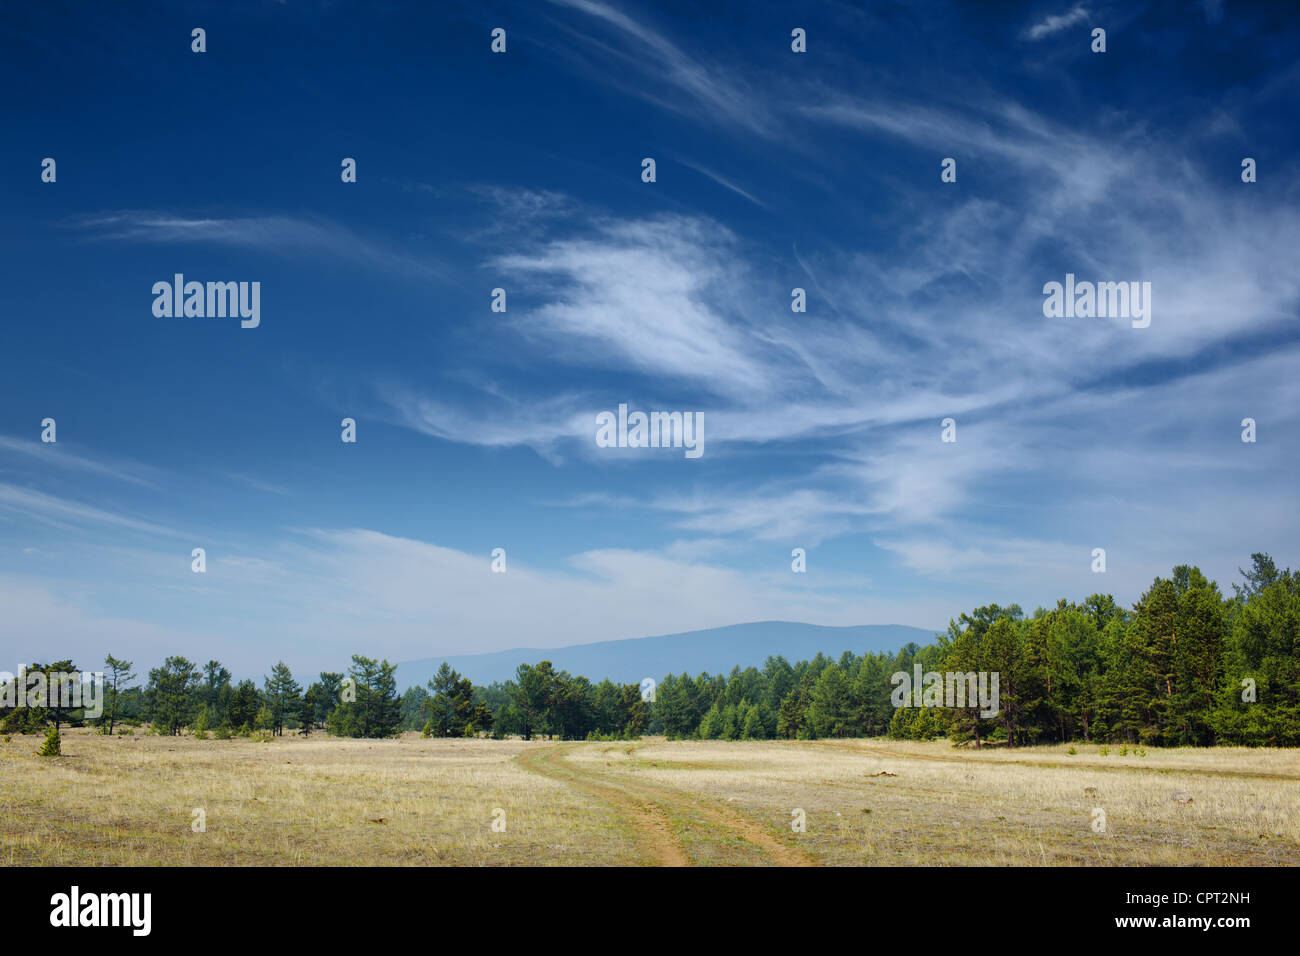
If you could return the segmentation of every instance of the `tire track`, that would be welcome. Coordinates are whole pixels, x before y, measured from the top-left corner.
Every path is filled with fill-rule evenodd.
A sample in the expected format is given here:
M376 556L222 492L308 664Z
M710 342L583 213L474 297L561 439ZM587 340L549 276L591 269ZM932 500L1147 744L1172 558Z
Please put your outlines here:
M626 772L603 773L583 769L564 760L564 756L578 745L561 745L516 758L522 766L579 788L604 800L626 815L646 840L648 849L660 859L669 846L676 851L671 862L662 865L692 865L685 852L673 835L670 814L681 816L693 813L705 819L723 835L742 841L757 849L775 864L783 866L814 866L819 864L809 854L778 839L762 824L731 808L669 786L644 779L634 779ZM630 758L642 745L638 744L623 749Z
M523 768L578 789L610 805L637 833L638 841L657 865L673 867L691 865L691 861L674 834L670 818L657 806L643 800L638 800L618 789L597 783L593 779L577 772L560 758L570 748L559 746L521 754L515 761Z
M819 865L817 861L805 852L784 842L773 835L766 826L727 806L671 786L646 779L632 779L626 774L616 772L623 789L638 793L649 799L672 806L680 812L683 808L696 812L729 836L740 839L757 848L778 865L803 867ZM623 749L626 755L639 763L655 765L655 763L636 756L635 752L647 744L637 743ZM668 769L679 765L667 761Z

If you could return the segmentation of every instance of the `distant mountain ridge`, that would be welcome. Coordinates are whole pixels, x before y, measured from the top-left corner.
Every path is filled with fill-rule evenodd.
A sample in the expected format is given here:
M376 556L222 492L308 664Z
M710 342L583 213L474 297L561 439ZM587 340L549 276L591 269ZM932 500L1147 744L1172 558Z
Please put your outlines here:
M619 683L637 683L647 676L660 681L667 673L729 673L733 667L762 666L767 656L782 655L792 663L814 657L820 652L836 659L847 649L858 655L870 651L895 651L911 641L921 645L931 642L938 631L900 625L824 626L800 623L767 621L731 625L676 634L600 642L548 649L518 648L483 654L438 656L398 664L396 676L399 691L428 682L443 661L479 686L512 679L519 664L549 660L559 670L597 682L606 678Z

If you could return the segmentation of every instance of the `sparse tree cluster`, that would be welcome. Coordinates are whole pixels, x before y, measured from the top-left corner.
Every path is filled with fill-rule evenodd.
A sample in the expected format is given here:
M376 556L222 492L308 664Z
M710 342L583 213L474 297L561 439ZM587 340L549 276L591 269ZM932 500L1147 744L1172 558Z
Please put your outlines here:
M520 664L515 679L504 684L500 708L493 717L499 734L516 734L527 740L542 735L552 738L571 739L603 738L610 739L628 739L640 736L647 726L647 707L636 684L619 685L607 680L594 685L584 676L571 677L566 671L556 671L550 661L543 661L535 666Z

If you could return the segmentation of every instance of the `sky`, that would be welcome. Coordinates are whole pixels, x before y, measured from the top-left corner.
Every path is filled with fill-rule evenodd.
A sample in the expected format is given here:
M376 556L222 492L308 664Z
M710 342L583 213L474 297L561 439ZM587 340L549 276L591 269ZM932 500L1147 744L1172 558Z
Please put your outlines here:
M1102 591L1128 604L1176 564L1197 564L1226 591L1255 550L1297 566L1298 316L1300 18L1281 3L621 3L575 0L485 3L223 2L3 7L4 134L0 142L0 240L5 298L0 333L0 669L66 657L91 670L109 653L148 669L173 653L259 676L282 658L300 675L343 669L354 652L393 660L620 639L762 620L942 627L963 611L992 602L1033 608ZM705 452L598 446L596 415L619 407L701 414ZM1151 283L1151 323L1044 315L1044 284L1077 280ZM260 282L260 321L154 315L155 282Z

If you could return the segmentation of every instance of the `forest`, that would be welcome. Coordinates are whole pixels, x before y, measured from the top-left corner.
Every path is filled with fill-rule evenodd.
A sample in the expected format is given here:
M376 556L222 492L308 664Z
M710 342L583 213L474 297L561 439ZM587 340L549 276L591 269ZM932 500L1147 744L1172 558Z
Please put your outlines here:
M322 672L305 688L281 660L259 686L253 679L236 680L217 659L200 666L174 655L139 680L130 661L106 657L103 713L92 720L73 708L0 706L0 733L36 733L89 722L105 733L191 734L222 739L322 732L342 737L384 738L409 731L440 737L623 739L660 734L672 739L950 738L955 744L1017 746L1074 741L1159 746L1300 746L1300 572L1278 569L1269 554L1255 553L1229 598L1195 566L1177 565L1169 577L1157 577L1131 608L1120 607L1110 595L1094 594L1077 603L1064 599L1026 615L1019 605L978 607L957 617L930 645L909 644L893 653L844 653L791 663L781 656L726 674L668 674L658 681L652 699L644 699L639 685L597 681L556 670L549 661L520 664L514 680L478 687L445 664L426 686L397 690L394 663L355 655L347 672ZM982 717L979 707L894 707L891 677L918 664L927 672L985 672L999 675L1000 705L996 716ZM28 673L77 671L71 660L28 666Z

